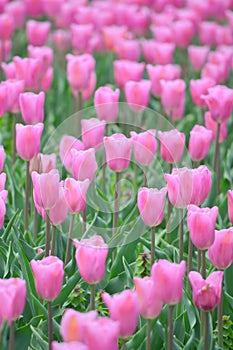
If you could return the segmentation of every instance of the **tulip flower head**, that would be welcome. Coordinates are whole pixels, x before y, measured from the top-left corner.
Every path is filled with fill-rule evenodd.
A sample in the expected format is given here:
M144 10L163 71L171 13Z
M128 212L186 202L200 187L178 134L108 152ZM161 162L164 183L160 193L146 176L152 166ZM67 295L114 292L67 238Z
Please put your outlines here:
M222 288L223 272L219 271L214 272L209 275L205 281L199 273L195 271L191 271L188 276L192 287L193 293L193 299L195 306L204 311L210 311L216 308L220 301L222 292Z

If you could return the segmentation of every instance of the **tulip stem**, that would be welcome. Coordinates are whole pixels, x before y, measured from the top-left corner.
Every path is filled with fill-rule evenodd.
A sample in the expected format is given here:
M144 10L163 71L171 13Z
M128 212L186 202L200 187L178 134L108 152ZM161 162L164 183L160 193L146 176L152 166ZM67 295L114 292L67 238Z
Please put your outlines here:
M45 257L49 256L50 250L50 222L49 213L50 212L46 211L46 238L45 253Z
M103 150L102 165L102 190L104 194L106 190L106 156L105 149ZM110 124L106 123L105 131L105 135L108 136L108 133L109 125Z
M189 240L188 253L188 271L189 273L192 269L192 265L193 249L193 244L191 239L189 236Z
M16 114L14 113L12 113L12 165L14 165L16 158Z
M84 235L86 231L86 206L83 211L82 218L83 219L82 222L82 235Z
M13 320L10 326L9 342L9 350L14 350L15 346L15 342L14 329L14 323Z
M209 314L208 312L204 312L203 314L204 320L204 349L202 350L207 350L209 349L208 346L209 329Z
M117 230L119 214L120 204L120 173L118 172L116 172L116 181L114 197L114 205L113 220L112 235L114 236L116 234Z
M166 223L166 238L168 243L170 243L170 234L169 236L170 230L170 224L169 222L172 210L172 206L168 198L167 212ZM171 174L172 173L173 165L172 163L169 163L169 174Z
M196 258L198 258L197 271L200 272L201 266L201 252L198 248L197 255L198 253L198 257Z
M168 329L169 327L168 332L168 350L173 350L173 305L168 305Z
M151 319L148 319L147 322L147 326L146 341L146 350L151 350L151 338L150 336L151 332L151 328L152 324Z
M128 349L126 347L126 341L124 338L122 341L122 345L121 349L124 350Z
M90 310L95 310L95 284L91 284L90 287L91 294L90 297Z
M219 123L217 123L217 129L215 143L214 159L213 168L216 174L216 186L217 194L219 193L220 181L220 164L219 160L220 156L220 149L219 144L220 132L221 124Z
M26 161L26 177L25 194L25 199L24 216L24 223L25 231L29 230L28 229L28 223L29 205L29 198L30 182L30 178L29 165L30 165L29 161Z
M205 250L202 250L201 253L201 261L202 271L202 275L203 279L206 279L206 263L205 254L206 254Z
M74 226L75 216L73 213L71 216L69 231L68 236L67 248L66 251L65 261L65 265L67 264L70 258L71 249L72 241L72 235Z
M52 350L53 332L53 328L52 317L52 304L49 300L48 305L48 338L49 346L49 350Z
M221 293L220 303L219 301L218 308L218 343L219 347L223 347L223 324L222 320L223 304L223 298Z
M34 241L36 242L38 234L38 213L36 208L34 204L34 224L33 229L34 237Z
M179 209L180 218L179 233L179 261L180 263L183 259L184 243L184 230L183 226L184 222L183 221L183 209L181 209L183 208Z
M51 251L51 255L54 255L56 242L56 226L53 226L52 229L52 240Z
M147 179L147 167L145 167L144 170L144 175L143 186L146 187L148 186Z
M151 268L154 263L155 259L155 227L151 227Z
M81 115L80 111L81 111L83 107L82 102L83 102L82 99L82 94L79 90L77 97L77 98L74 99L74 113L77 113L77 124L78 122L77 129L77 133L78 137L82 135L80 135L81 133Z

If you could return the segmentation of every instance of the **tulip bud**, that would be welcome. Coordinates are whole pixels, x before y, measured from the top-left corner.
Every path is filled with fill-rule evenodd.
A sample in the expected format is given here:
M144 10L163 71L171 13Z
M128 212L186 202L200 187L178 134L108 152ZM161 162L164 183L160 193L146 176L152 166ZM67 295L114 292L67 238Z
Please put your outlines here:
M27 161L31 160L34 157L40 152L40 141L42 133L44 126L42 123L37 123L39 124L25 126L21 124L16 124L16 148L18 153L21 158Z

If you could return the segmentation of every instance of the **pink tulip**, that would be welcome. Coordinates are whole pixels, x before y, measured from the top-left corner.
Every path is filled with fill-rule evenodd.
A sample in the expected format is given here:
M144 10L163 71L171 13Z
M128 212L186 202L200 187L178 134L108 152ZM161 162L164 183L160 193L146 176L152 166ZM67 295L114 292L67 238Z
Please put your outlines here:
M182 133L177 130L178 129L174 129L169 131L164 132L158 131L158 137L160 141L160 150L162 159L166 162L173 164L173 163L177 163L181 158L183 154L185 145L185 134Z
M67 65L67 75L69 83L72 88L72 89L77 91L82 90L88 87L89 79L90 81L91 73L94 71L95 63L93 56L86 54L75 56L68 54L66 57L68 62Z
M97 313L96 311L92 311L84 313L79 312L72 309L67 309L64 313L61 321L61 325L60 332L64 341L68 343L76 341L78 342L82 342L83 343L85 339L85 330L86 324L88 324L95 320L97 317Z
M182 118L184 114L185 104L185 91L186 85L184 81L185 80L178 79L177 80L171 81L166 81L162 80L161 83L162 92L161 93L161 101L167 115L171 117L174 120L178 120Z
M195 105L200 107L202 108L206 108L207 106L205 101L203 98L203 96L208 94L208 89L214 86L215 85L215 81L213 79L209 78L205 78L201 79L195 80L190 80L190 89L192 100Z
M90 182L87 178L83 181L76 181L75 179L71 178L67 178L64 183L64 193L68 208L68 211L74 214L78 213L83 212L86 206L86 195Z
M221 70L221 81L225 81L228 78L230 70L231 61L228 56L225 53L216 51L214 52L210 52L208 56L208 62L213 64L217 65L219 70Z
M188 228L190 232L190 237L193 243L197 248L201 250L205 250L209 248L213 244L215 236L215 229L216 221L218 214L218 207L208 208L200 208L194 205L188 205L188 214L187 218Z
M59 343L55 341L53 341L52 344L52 350L88 350L88 347L86 345L79 342L73 341L75 342L63 343Z
M35 17L40 17L43 13L43 5L42 1L29 0L25 0L26 10L28 15Z
M176 21L175 21L172 26L173 33L174 37L175 44L179 47L183 49L187 47L190 43L194 34L194 28L193 24L190 20L186 19L181 19Z
M120 90L118 89L117 88L114 92L110 87L106 86L105 86L98 88L95 93L94 102L95 109L98 116L100 120L104 120L107 122L112 122L116 120L118 115L118 103L120 95Z
M157 292L163 303L165 303L170 305L174 305L180 302L182 298L183 290L183 281L186 268L186 262L182 260L180 264L178 264L169 262L168 260L161 259L153 265L152 270L152 278L156 286Z
M23 27L25 20L26 12L26 8L24 3L18 0L14 1L13 1L7 4L5 8L6 13L10 15L12 17L15 29L18 29Z
M0 145L0 174L1 174L4 166L5 156L5 154L4 147ZM1 175L0 176L1 178Z
M232 34L232 30L230 26L227 26L217 25L216 30L216 43L219 44L232 45L233 43Z
M91 148L84 151L81 151L83 150L78 151L75 149L71 149L72 165L72 171L73 177L77 180L83 181L88 178L91 183L94 180L95 174L98 168L98 165L96 161L94 148Z
M4 41L9 40L11 39L14 29L14 25L12 16L6 13L2 13L4 14L0 14L0 40Z
M68 213L68 209L67 202L65 196L65 190L63 186L63 182L60 182L59 191L59 196L57 201L54 207L50 209L49 214L49 216L51 224L55 226L59 225L63 222L64 222L66 218Z
M0 316L7 321L9 325L19 317L23 312L25 306L26 300L26 282L19 278L11 278L7 279L0 279L0 296L1 300L0 311Z
M153 160L157 149L157 143L155 137L156 130L148 130L148 131L137 134L136 132L130 132L130 135L133 142L134 152L134 157L137 162L142 165L145 166L149 165Z
M42 63L40 59L26 58L21 58L17 56L13 58L13 61L15 65L16 73L16 79L20 80L24 80L25 84L25 89L37 91L39 87L39 83L41 78L41 73Z
M52 0L48 2L47 0L42 0L44 13L49 17L53 18L57 17L56 16L61 10L62 2L63 4L64 0Z
M0 84L0 117L2 117L5 113L7 109L8 97L7 92L7 88L5 84L1 83Z
M191 169L185 168L173 168L172 173L170 174L165 174L164 176L167 183L169 201L170 201L172 205L178 208L184 208L189 204L190 204L193 191L193 174Z
M150 14L149 10L145 7L143 7L131 6L131 12L127 19L127 24L129 28L134 34L138 36L141 35L146 35L146 34L148 30L150 18Z
M163 23L159 25L152 25L150 28L156 41L156 42L165 43L173 43L174 41L174 37L172 29L172 27L164 25L164 23Z
M120 172L125 170L129 165L131 157L132 147L132 140L127 138L125 135L121 134L113 134L112 136L108 137L104 137L104 143L106 155L107 164L109 168L113 171Z
M59 174L58 170L54 169L48 173L44 173L40 174L36 172L32 172L32 178L34 194L35 201L37 204L39 206L46 210L53 208L56 204L59 198Z
M56 154L45 154L39 153L37 157L37 166L35 167L35 171L37 171L39 173L49 173L51 170L56 169Z
M167 189L163 188L159 190L155 188L147 188L143 187L138 190L138 207L141 217L145 224L151 227L158 226L162 222L164 215L164 204L167 191Z
M113 25L111 26L107 26L103 28L102 29L102 35L104 43L105 46L108 51L114 51L115 47L115 42L116 44L119 40L124 38L127 31L127 28L124 26L119 26Z
M191 271L188 275L192 287L193 293L193 300L195 305L200 309L206 311L210 311L214 309L219 303L221 299L222 289L223 272L221 271L212 272L205 281L199 273L195 271Z
M88 350L118 350L118 344L117 340L119 332L119 324L106 317L100 317L94 321L87 323L85 333L85 342L88 346Z
M146 319L152 319L157 317L160 313L162 309L162 302L158 294L158 293L155 282L154 281L151 277L147 277L141 278L134 277L134 283L136 290L139 306L139 311L142 317Z
M64 135L60 143L59 147L59 151L60 157L64 166L68 172L71 172L72 170L72 156L71 151L72 149L76 149L77 151L84 150L84 145L81 141L74 137L69 135Z
M136 292L131 290L126 290L122 292L111 296L106 292L102 294L102 299L109 309L110 317L113 321L119 322L120 330L118 335L122 338L127 338L133 334L136 329L138 321L139 309L138 301Z
M71 46L71 35L70 31L60 29L53 31L53 39L56 49L61 52L68 51Z
M214 22L206 21L204 21L199 24L199 39L201 44L204 45L208 45L210 46L215 45L216 41L216 34L217 24Z
M5 190L6 176L6 174L5 173L1 173L0 176L0 191ZM4 146L0 146L0 148L2 147Z
M42 63L41 74L44 76L46 73L49 67L52 65L53 61L53 50L50 48L46 46L40 46L38 47L30 45L28 47L28 56L31 58L35 58L40 59Z
M142 80L138 82L130 81L126 82L125 86L124 87L126 98L126 100L133 111L140 111L144 110L147 106L149 102L150 96L151 82L148 80Z
M191 131L190 130L189 148L189 152L193 161L198 161L202 160L207 156L212 138L212 131L200 125L195 125Z
M150 79L152 83L151 90L152 94L157 97L160 97L161 95L162 90L161 85L161 80L166 80L166 81L178 79L181 77L181 67L178 65L166 64L168 65L159 65L153 66L148 64L147 67L147 71Z
M119 39L115 46L115 49L119 60L123 60L138 61L140 57L140 48L139 41L137 40L133 40Z
M216 139L217 127L217 122L216 122L212 119L211 114L210 112L206 112L205 115L205 124L206 128L212 131L212 140L214 140ZM227 137L227 122L222 122L220 126L220 130L219 143L222 143Z
M233 90L228 88L228 87L220 85L217 85L213 87L208 89L208 95L203 96L204 101L205 101L210 111L212 119L216 122L222 123L228 120L232 112L233 104ZM219 96L221 96L221 99L219 99Z
M210 49L209 46L198 46L190 45L188 48L188 57L193 69L196 72L200 71L206 62L208 53Z
M162 65L172 64L173 60L173 56L175 48L175 44L173 43L162 43L156 42L152 40L153 41L144 41L143 44L143 52L147 63Z
M131 80L134 81L138 81L142 80L145 64L143 63L134 62L126 60L115 60L113 64L114 66L114 77L117 84L120 88L124 88L124 86L127 82Z
M34 277L36 290L39 296L43 299L47 301L52 301L56 299L60 293L62 286L64 274L64 270L63 263L60 259L54 256L49 256L44 258L40 261L41 260L31 260L30 264L31 266Z
M12 44L10 40L5 40L7 41L0 41L0 61L3 62L7 61L9 59L11 51L11 48Z
M1 65L3 71L4 71L6 78L7 79L16 79L16 71L14 62L11 62L7 64L3 62ZM1 48L0 50L1 52ZM1 60L2 62L2 59Z
M97 235L87 239L83 239L80 241L74 240L74 244L76 248L76 254L75 256L77 265L81 275L84 281L90 284L95 284L99 282L103 279L105 272L106 264L106 260L108 253L108 245L106 244L101 236Z
M208 78L214 80L216 84L218 84L222 83L225 79L225 65L220 64L212 63L207 62L204 66L201 72L201 79Z
M3 227L6 211L6 202L8 194L8 191L4 190L1 190L0 193L0 228L2 228L2 225Z
M104 134L106 122L105 121L101 121L96 118L92 118L88 119L83 119L81 120L82 132L82 140L86 149L90 148L94 148L98 149L102 145L103 141Z
M233 192L232 190L228 190L227 194L228 202L228 217L231 223L233 223Z
M70 29L71 27L72 41L72 45L75 52L79 53L86 52L88 45L88 43L93 33L93 25L91 24L71 24Z
M225 269L229 267L232 263L233 261L233 229L232 227L230 228L217 231L216 229L215 234L215 238L213 244L209 247L208 252L209 257L211 264L215 267L219 269Z
M37 46L41 46L45 45L48 39L49 34L51 27L51 23L49 22L40 22L32 20L28 20L26 26L26 32L28 41L30 45Z
M210 192L212 184L211 173L209 169L204 165L199 166L199 167L192 170L193 176L193 190L190 204L194 204L198 206L204 202L208 196Z
M81 91L82 97L82 101L88 101L92 96L95 90L96 86L97 79L96 74L95 72L92 72L90 78L88 82L88 87ZM78 95L76 91L76 99Z
M35 94L30 92L27 92L19 95L19 103L22 116L25 123L30 124L42 123L44 119L44 108L45 96L44 92L40 92L39 94Z
M37 123L39 124L25 126L21 124L16 124L16 149L18 153L21 158L27 161L31 160L34 157L40 152L40 141L42 133L44 126L42 123Z
M12 113L19 113L20 109L19 104L19 96L23 91L24 93L24 81L22 80L18 80L15 79L11 80L7 80L1 84L5 84L5 85L7 89L7 110Z

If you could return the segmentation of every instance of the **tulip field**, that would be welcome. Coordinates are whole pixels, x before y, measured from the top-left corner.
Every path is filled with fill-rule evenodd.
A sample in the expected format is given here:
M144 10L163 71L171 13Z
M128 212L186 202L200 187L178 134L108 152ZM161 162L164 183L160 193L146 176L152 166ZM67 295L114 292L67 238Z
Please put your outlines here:
M233 350L233 50L233 0L0 0L0 350Z

